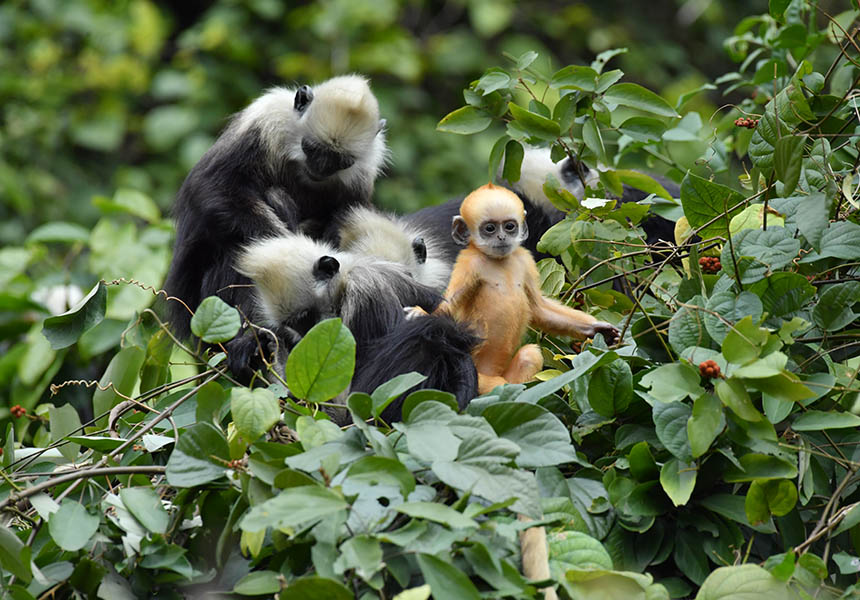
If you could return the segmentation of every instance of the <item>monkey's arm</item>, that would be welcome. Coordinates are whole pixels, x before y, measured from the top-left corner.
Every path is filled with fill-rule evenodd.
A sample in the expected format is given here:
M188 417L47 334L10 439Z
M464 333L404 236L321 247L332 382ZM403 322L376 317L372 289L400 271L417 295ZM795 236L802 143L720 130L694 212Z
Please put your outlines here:
M462 309L471 305L483 282L480 273L483 257L468 247L461 252L454 266L449 284L444 296L444 301L437 310L448 312L455 315Z
M620 333L614 326L607 322L599 321L592 316L582 311L565 306L559 302L542 295L539 285L538 273L532 261L525 287L532 306L532 312L530 322L531 326L550 334L568 336L579 339L587 338L602 334L608 345L616 344Z

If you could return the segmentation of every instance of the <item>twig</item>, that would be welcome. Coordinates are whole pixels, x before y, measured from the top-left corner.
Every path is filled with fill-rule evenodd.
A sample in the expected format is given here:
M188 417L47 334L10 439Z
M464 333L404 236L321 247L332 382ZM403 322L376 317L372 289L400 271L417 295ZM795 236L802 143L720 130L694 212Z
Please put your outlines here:
M164 474L166 466L127 466L107 467L83 469L53 478L33 486L11 494L0 503L0 511L5 510L10 505L64 483L85 478L107 475L136 474Z

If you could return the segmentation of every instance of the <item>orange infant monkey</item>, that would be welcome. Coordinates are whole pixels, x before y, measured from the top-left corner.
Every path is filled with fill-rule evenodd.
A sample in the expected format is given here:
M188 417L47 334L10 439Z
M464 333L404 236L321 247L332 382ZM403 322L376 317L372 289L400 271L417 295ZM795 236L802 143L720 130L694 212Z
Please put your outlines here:
M565 335L580 339L602 334L609 344L616 342L620 333L614 326L542 295L536 266L531 253L519 244L528 237L524 206L517 195L505 188L488 184L470 193L462 203L459 216L453 219L452 234L457 243L468 246L458 255L445 296L446 302L439 307L460 321L473 324L484 341L473 353L479 380L479 393L484 394L500 384L525 382L533 378L543 365L540 349L535 343L519 347L527 326L555 335Z

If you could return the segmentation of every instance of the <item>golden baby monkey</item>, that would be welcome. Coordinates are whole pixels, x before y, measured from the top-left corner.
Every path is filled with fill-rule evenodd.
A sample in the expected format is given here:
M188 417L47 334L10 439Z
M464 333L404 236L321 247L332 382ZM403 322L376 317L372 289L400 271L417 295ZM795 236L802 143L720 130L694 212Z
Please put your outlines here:
M531 254L519 245L528 235L523 204L516 194L505 188L488 184L472 192L462 203L459 216L453 219L452 236L462 245L469 245L458 255L445 296L446 302L440 308L460 321L472 324L484 341L473 353L479 379L479 392L483 394L504 383L520 383L530 380L543 366L539 347L535 343L519 347L527 326L555 335L565 335L580 339L601 333L610 344L617 340L619 333L614 326L542 295L537 268Z

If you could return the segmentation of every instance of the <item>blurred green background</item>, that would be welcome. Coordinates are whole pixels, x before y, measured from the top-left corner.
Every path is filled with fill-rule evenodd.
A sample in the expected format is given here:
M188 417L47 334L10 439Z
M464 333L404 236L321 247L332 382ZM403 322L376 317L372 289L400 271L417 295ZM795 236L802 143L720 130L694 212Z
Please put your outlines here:
M619 46L631 49L612 63L628 77L671 98L733 68L721 44L742 16L767 10L767 0L682 0L561 2L497 0L330 0L308 3L279 0L154 1L146 0L6 0L0 7L0 244L19 244L36 225L62 219L90 227L101 215L91 198L113 195L117 188L132 188L150 196L165 210L186 173L217 135L228 117L270 86L318 81L351 70L369 75L388 122L393 161L377 190L380 205L405 211L443 200L481 183L493 134L468 138L435 132L435 124L443 115L462 104L462 89L490 66L506 63L503 53L518 55L533 48L542 54L536 68L547 71L569 64L588 64L598 52Z

